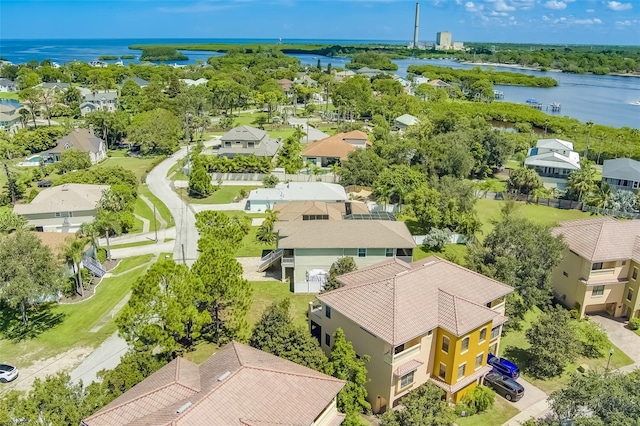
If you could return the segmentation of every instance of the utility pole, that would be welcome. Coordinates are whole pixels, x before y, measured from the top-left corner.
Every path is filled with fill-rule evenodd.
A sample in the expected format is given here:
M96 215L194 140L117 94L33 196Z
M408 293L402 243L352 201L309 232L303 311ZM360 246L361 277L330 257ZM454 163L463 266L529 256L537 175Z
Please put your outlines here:
M5 161L4 166L4 167L8 182L8 187L10 192L12 203L12 205L15 205L16 201L15 186L15 182L12 180L7 163Z

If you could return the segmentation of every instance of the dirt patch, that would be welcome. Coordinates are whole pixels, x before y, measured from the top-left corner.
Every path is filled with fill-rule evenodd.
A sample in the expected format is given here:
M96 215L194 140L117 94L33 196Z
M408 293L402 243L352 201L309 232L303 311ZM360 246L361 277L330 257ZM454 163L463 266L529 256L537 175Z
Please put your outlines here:
M249 281L280 281L281 277L281 271L279 267L272 267L263 272L258 272L258 266L260 263L260 258L256 257L243 257L235 259L241 264L243 270L243 278Z
M76 366L93 351L94 348L86 347L72 349L66 352L47 359L43 359L33 362L29 367L22 367L18 365L20 373L19 377L14 381L2 387L1 393L11 390L24 391L29 391L37 378L42 379L62 371L69 371Z

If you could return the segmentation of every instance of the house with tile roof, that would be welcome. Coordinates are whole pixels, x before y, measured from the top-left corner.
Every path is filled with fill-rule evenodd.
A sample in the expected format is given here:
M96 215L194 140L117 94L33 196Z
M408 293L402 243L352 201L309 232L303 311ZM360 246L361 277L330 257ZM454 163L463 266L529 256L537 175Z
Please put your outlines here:
M362 139L362 135L357 135L353 132L349 132L350 134L344 133L340 133L321 140L313 142L305 147L301 154L303 160L307 163L315 164L319 167L328 167L334 164L339 163L347 159L350 153L355 151L359 147L366 147L367 139L366 134L363 133L365 139ZM353 141L354 143L348 142Z
M230 130L221 137L221 146L218 152L218 156L224 156L230 158L237 156L245 156L254 155L258 157L273 157L277 153L281 146L281 139L273 139L263 130L245 125L241 125Z
M620 190L625 190L637 193L640 185L640 162L637 161L630 158L616 158L618 159L605 160L603 164L602 177L602 181L608 184L613 188Z
M29 226L35 227L38 232L76 232L82 224L94 221L97 205L104 191L110 188L110 185L64 184L44 189L29 203L16 204L13 209L14 213L26 219Z
M310 302L308 316L311 333L317 338L326 354L330 352L336 328L341 328L358 355L369 355L367 392L374 413L380 413L397 406L408 392L427 382L432 382L444 390L448 401L459 402L466 392L476 387L484 375L492 369L487 364L487 353L499 353L501 328L505 321L505 296L514 291L511 287L438 257L429 257L413 263L406 263L395 257L338 277L341 288L318 295L316 302Z
M311 220L342 220L351 215L365 215L370 214L367 204L360 202L347 201L341 202L307 201L292 201L290 202L276 202L272 210L278 211L278 221Z
M640 220L616 220L610 217L597 218L563 222L551 232L555 235L562 235L568 247L564 252L562 260L553 272L552 282L554 297L570 309L577 309L581 317L590 313L602 311L616 317L640 317L640 279L639 275L640 263Z
M573 150L573 143L558 139L541 139L536 142L536 147L530 148L524 163L526 167L534 169L542 178L567 179L571 172L580 169L580 157L578 153Z
M40 154L42 158L45 162L56 162L60 161L62 153L70 149L75 150L79 152L88 153L92 164L96 164L106 158L106 143L101 138L94 134L93 130L80 128L76 127L73 131L66 135L56 141L56 146Z
M244 210L248 212L262 212L273 208L276 202L305 201L344 202L349 199L342 185L322 182L285 182L277 184L274 188L260 188L250 191Z
M81 422L81 426L113 426L136 425L170 426L195 425L256 426L278 425L285 426L339 426L345 417L336 410L336 394L344 387L345 382L240 343L232 342L223 347L200 365L179 357L169 363L98 411Z
M405 223L393 220L381 220L374 217L368 217L364 220L313 220L279 221L274 224L274 231L278 234L277 248L261 260L259 270L264 270L272 265L280 266L283 279L289 283L291 291L295 293L319 293L324 287L331 265L340 258L348 256L353 258L356 264L360 268L374 264L386 259L393 258L408 262L412 261L413 249L417 246Z

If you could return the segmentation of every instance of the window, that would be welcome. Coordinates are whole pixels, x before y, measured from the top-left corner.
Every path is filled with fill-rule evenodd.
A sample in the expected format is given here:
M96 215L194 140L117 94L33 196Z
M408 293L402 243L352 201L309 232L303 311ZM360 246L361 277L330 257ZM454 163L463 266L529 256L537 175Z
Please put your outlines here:
M498 327L494 327L491 332L491 339L493 339L499 336L500 334L500 326L496 326Z
M365 248L359 248L357 253L359 258L363 258L367 256L367 249Z
M231 147L231 142L229 141L225 141L224 144L225 147Z
M327 318L331 318L331 307L327 305L325 305L325 315Z
M325 334L325 345L330 347L331 345L331 338L330 334L326 333Z
M61 217L61 213L59 212L55 212L55 214L54 214L56 218L57 218Z
M469 345L469 339L470 341L469 335L462 340L461 351L461 353L466 353L464 352L468 351Z
M448 353L449 348L449 344L450 340L447 336L443 336L441 350L446 353Z
M73 217L73 212L69 211L71 212L68 212L68 217Z
M633 269L632 275L632 279L635 280L637 279L638 273L638 269L639 268L635 267Z
M485 341L486 339L487 329L486 327L481 330L480 329L479 340L480 343Z
M563 276L568 277L569 276L567 272L565 271L563 271Z
M247 145L248 148L254 148L255 146L255 142L248 142Z
M597 263L593 263L591 269L594 270L599 270L603 269L603 263L601 262Z
M632 300L633 296L633 290L634 289L630 288L628 290L627 296L627 300L630 301Z
M458 374L457 376L458 380L464 377L465 376L466 368L466 363L462 363L458 368Z
M394 249L392 248L386 248L385 251L385 257L394 257Z
M414 379L414 373L413 371L401 377L400 382L400 387L402 388L407 386L412 383L413 383Z
M635 181L633 183L633 189L637 189L639 185L639 182Z
M404 344L403 344L396 346L394 349L394 354L398 354L404 351L405 348Z
M622 264L621 262L622 266L625 266L627 262L626 260L622 260Z
M481 354L477 355L475 362L475 368L476 370L482 366L484 355L482 352Z
M604 292L604 285L600 285L598 286L594 286L592 290L592 297L602 296Z
M444 363L440 363L438 377L443 380L445 380L446 374L446 366Z

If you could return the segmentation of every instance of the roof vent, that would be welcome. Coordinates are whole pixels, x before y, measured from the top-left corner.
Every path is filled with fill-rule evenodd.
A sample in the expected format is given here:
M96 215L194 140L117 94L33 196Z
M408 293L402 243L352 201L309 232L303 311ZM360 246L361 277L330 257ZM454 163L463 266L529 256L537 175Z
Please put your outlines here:
M180 414L190 407L192 404L192 402L188 402L184 404L176 410L176 414Z
M220 381L222 381L229 377L232 374L230 373L232 372L228 371L219 376L217 380Z
M431 261L424 263L423 266L429 266L436 263L436 261Z

